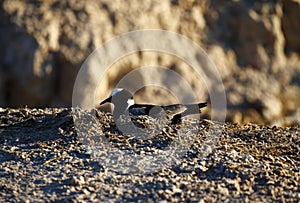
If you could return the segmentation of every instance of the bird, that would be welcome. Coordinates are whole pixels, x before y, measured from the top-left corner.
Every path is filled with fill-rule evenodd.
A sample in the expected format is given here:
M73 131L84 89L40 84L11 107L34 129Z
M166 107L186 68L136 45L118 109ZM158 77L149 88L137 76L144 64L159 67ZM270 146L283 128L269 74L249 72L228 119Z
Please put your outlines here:
M202 111L200 109L207 106L207 102L202 103L188 104L174 104L161 106L152 104L136 104L134 100L133 95L127 90L123 88L117 88L112 90L112 91L108 98L100 102L100 106L106 103L111 103L114 105L114 109L112 113L115 120L119 118L123 115L132 116L146 115L153 118L157 118L162 116L166 116L168 120L170 120L170 124L177 124L181 122L181 118L185 116L194 114L198 114Z

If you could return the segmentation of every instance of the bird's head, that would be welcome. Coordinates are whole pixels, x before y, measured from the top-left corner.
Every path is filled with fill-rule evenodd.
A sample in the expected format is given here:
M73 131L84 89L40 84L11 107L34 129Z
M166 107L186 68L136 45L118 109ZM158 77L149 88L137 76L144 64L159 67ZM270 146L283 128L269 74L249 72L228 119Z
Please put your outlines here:
M129 107L134 104L134 100L132 94L127 90L122 88L113 89L109 97L100 103L100 105L102 105L106 103L110 103L114 104L114 114L123 114L127 112Z

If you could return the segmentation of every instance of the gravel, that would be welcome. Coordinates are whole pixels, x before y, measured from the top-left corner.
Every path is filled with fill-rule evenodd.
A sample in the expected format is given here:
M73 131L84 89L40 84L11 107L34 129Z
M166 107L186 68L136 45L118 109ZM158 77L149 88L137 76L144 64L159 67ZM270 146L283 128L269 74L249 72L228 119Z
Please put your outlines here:
M0 202L57 202L61 201L72 202L168 202L172 201L185 202L300 202L300 142L299 127L289 127L283 128L250 124L242 125L227 123L223 124L213 121L188 119L177 125L162 125L159 121L144 117L132 118L133 125L147 131L147 136L137 133L133 130L123 134L118 128L118 124L113 121L111 115L95 110L89 112L78 109L63 108L39 109L0 109ZM128 118L121 118L120 123L124 124L128 123ZM149 158L148 162L141 162L145 158ZM115 159L113 155L123 155Z

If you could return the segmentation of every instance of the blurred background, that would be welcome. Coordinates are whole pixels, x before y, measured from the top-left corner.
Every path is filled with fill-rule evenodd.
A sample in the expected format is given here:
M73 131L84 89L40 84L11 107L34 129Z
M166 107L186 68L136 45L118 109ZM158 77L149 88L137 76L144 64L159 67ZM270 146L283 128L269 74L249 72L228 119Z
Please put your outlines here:
M226 1L212 0L146 0L142 1L138 0L125 1L95 0L87 1L65 0L32 1L18 0L1 0L0 15L0 107L68 107L72 105L72 91L78 70L88 55L95 49L114 37L128 32L140 29L165 29L185 36L205 49L217 67L223 80L226 93L228 110L226 120L231 122L266 124L285 126L300 125L300 0L268 1L262 1L230 0ZM187 64L175 57L153 52L143 52L130 55L114 64L115 68L108 72L99 87L103 92L95 97L100 100L108 95L120 78L130 71L141 66L154 65L168 67L185 77L199 95L200 101L209 100L208 95L203 92L203 87L199 86L197 81ZM139 102L152 102L164 104L169 102L164 95L168 91L155 88L150 88L141 91L137 98ZM209 118L209 111L205 111L204 115ZM141 81L147 76L141 75ZM156 101L152 100L155 94Z

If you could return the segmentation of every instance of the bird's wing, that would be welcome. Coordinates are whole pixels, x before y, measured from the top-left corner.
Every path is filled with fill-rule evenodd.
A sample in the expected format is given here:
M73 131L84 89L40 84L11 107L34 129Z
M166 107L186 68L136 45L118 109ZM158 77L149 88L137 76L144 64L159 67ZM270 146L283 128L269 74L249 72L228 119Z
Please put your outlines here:
M199 103L195 104L186 104L188 105L180 104L176 104L162 107L167 113L175 115L180 114L181 114L181 117L192 114L196 114L201 112L201 110L200 109L207 106L207 103Z
M172 116L177 113L179 112L179 113L185 110L185 108L181 106L183 105L178 104L167 106L163 106L148 104L135 104L129 107L129 109L130 113L134 115L148 115L154 118L157 118L162 112L165 113L170 116L170 115ZM180 110L180 108L181 107L184 109ZM166 112L163 112L164 111Z
M180 114L181 116L182 117L191 114L196 114L201 112L200 109L208 105L206 104L208 103L200 103L196 104L186 104L188 105L180 104L176 104L164 106L159 106L148 104L135 104L130 106L129 109L130 113L134 115L147 115L154 116L154 117L162 111L160 110L164 110L166 114L172 117L172 116Z
M182 116L182 117L190 114L194 114L201 113L201 108L203 108L207 106L207 103L206 102L204 103L191 104L185 105L187 109L183 112L181 116Z
M187 107L185 105L179 104L175 104L171 105L163 106L162 107L166 113L168 115L172 116L178 114L180 114L187 110Z
M200 109L208 105L206 104L208 103L197 103L199 104L194 104L180 105L182 104L172 105L167 108L169 108L170 107L175 109L178 111L173 111L173 113L176 113L172 115L171 123L173 124L176 124L181 122L181 118L185 116L194 114L198 114L202 111Z
M150 110L154 107L154 105L146 104L134 104L129 107L129 112L134 115L148 115Z

